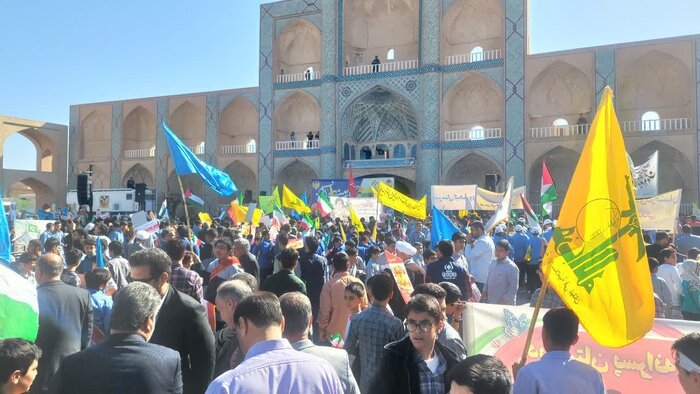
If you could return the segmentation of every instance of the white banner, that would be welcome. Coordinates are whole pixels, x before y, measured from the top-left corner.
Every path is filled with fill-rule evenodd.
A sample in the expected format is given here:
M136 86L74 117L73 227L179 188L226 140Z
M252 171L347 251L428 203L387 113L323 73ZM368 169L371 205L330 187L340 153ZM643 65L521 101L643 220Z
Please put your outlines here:
M477 188L475 200L475 210L496 211L502 200L505 193L498 193L489 191L481 188ZM522 203L520 195L526 196L526 186L521 186L512 190L510 209L523 209Z
M647 162L639 166L634 167L633 175L633 179L635 187L635 193L637 198L648 198L657 196L658 192L658 151L655 151L650 157Z
M359 197L373 197L374 195L371 189L372 187L376 188L377 183L384 183L392 187L395 187L395 181L393 177L371 177L369 178L362 178L361 184L359 185L358 192Z
M355 198L339 197L329 197L334 209L331 213L332 218L341 218L346 219L350 217L349 209L349 205L352 204L353 209L359 218L364 218L368 221L370 216L374 216L378 220L381 206L375 197L359 197Z
M678 217L680 208L682 188L674 191L662 194L652 198L636 200L638 214L641 228L644 230L664 230L676 233L676 221Z
M38 239L41 234L46 230L46 225L49 223L53 223L56 221L50 220L32 220L18 219L14 221L15 238L22 237L27 240Z
M433 205L442 210L474 210L475 204L477 185L471 185L447 186L443 185L433 185L431 188L431 201Z
M656 319L650 332L643 338L628 346L616 349L603 347L593 340L583 329L579 327L579 340L571 349L572 357L577 360L593 367L601 373L608 392L641 394L648 393L678 393L682 392L678 379L671 348L673 341L688 333L700 331L700 323L680 320ZM483 354L492 355L499 358L508 368L521 357L534 308L526 306L510 306L468 303L464 314L463 338L469 354ZM542 340L542 317L547 310L543 309L540 313L528 354L528 363L539 360L545 352Z

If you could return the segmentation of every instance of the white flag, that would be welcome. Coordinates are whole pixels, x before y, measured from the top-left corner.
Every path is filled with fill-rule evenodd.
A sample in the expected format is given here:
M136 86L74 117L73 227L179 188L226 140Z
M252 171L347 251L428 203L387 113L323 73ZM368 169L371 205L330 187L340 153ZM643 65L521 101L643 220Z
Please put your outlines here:
M635 187L635 193L637 198L650 198L658 195L658 150L649 157L648 161L639 166L634 166L633 179Z
M504 195L502 200L494 214L489 220L485 226L485 233L489 233L496 225L503 221L508 219L511 208L511 197L513 193L513 187L514 177L510 177L507 185L507 189Z

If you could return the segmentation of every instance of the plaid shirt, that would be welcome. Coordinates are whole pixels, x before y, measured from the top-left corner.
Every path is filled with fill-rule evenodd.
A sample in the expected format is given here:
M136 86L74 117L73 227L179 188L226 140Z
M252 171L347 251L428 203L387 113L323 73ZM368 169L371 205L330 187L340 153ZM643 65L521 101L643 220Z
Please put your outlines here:
M566 307L564 303L557 293L551 287L545 294L542 302L541 307L546 309ZM533 293L530 300L530 306L534 307L539 296L541 289L536 289Z
M434 350L435 356L438 357L439 364L434 374L428 367L426 363L418 352L415 352L415 361L417 364L419 372L420 388L420 394L445 394L445 382L444 375L446 371L447 364L444 358L436 347Z
M359 313L352 318L345 343L345 348L351 355L359 355L361 376L360 383L361 392L368 392L374 374L381 368L384 351L384 346L402 338L404 332L402 322L391 314L386 308L372 304L367 310Z
M185 268L179 264L173 264L172 269L170 282L173 287L182 292L190 296L201 303L203 296L203 279L195 272Z

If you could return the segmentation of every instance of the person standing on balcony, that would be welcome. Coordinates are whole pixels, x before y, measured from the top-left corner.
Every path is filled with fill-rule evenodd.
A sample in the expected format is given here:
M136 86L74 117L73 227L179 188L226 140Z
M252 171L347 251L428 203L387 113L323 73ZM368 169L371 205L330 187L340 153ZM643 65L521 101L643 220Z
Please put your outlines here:
M307 145L310 149L312 146L312 142L314 138L312 131L309 131L307 135L307 139L308 141Z
M317 131L315 135L315 138L316 140L320 140L320 131Z
M380 65L381 63L377 55L375 57L371 64L372 64L372 72L375 73L379 72Z
M290 136L290 141L296 141L296 136L294 131L291 131Z

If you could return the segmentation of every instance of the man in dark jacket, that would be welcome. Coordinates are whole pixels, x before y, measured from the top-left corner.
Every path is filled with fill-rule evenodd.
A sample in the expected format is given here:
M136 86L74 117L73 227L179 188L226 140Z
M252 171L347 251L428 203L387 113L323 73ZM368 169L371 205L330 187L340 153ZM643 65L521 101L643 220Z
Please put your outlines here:
M284 249L279 253L279 258L281 267L280 271L272 275L265 279L260 288L261 291L266 291L274 293L277 297L281 297L285 293L297 291L306 295L306 287L304 282L293 273L299 259L299 255L297 251L293 249Z
M39 314L39 328L36 341L43 353L33 388L32 393L41 393L49 391L50 383L59 367L59 363L63 358L88 347L92 332L92 309L88 291L83 289L65 284L60 279L63 268L63 260L58 254L48 253L39 258L37 262L36 280L39 285L37 291Z
M180 355L174 350L147 342L153 333L161 299L158 293L149 285L136 282L123 287L114 297L111 325L111 335L106 341L65 358L53 382L54 392L59 394L68 393L182 393L182 381Z
M183 381L183 393L203 393L212 379L215 357L214 336L208 323L204 307L191 297L184 294L169 285L169 280L172 264L170 257L161 249L152 248L140 251L130 256L131 275L130 280L146 283L154 287L162 299L162 305L157 316L156 327L149 342L167 347L180 352Z
M233 251L233 256L237 258L244 271L254 276L259 283L260 280L260 274L258 265L256 257L250 251L250 244L248 240L244 238L239 238L234 240Z
M437 340L438 333L442 330L444 323L444 316L436 299L430 295L420 294L411 298L406 306L407 316L405 326L410 335L398 341L386 345L384 357L381 368L376 373L373 383L370 387L369 393L422 393L426 392L443 393L448 393L450 389L450 382L448 378L448 371L459 362L452 351L440 344Z
M301 267L301 279L306 283L307 295L311 303L312 309L312 314L315 322L318 315L320 303L320 296L323 286L327 280L328 276L328 267L327 260L316 253L319 246L318 240L312 236L305 237L305 246L303 254L300 256L299 263ZM317 323L314 323L314 335L318 333Z

